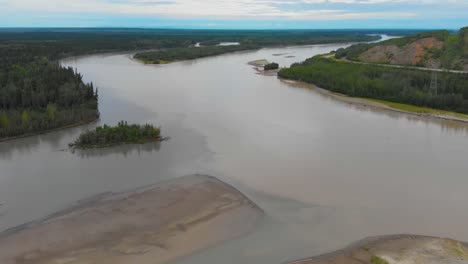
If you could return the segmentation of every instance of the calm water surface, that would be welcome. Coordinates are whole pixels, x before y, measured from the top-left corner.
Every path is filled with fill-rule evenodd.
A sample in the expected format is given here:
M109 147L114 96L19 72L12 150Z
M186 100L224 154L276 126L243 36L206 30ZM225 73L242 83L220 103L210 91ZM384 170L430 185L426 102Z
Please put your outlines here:
M457 123L426 120L404 115L354 106L340 102L299 85L291 85L274 77L258 75L246 62L264 58L285 65L336 49L344 45L320 45L314 46L264 49L165 65L143 65L131 60L128 54L90 56L66 60L62 64L74 67L84 75L84 79L98 86L100 95L101 123L114 124L123 119L138 123L149 122L161 125L163 133L172 139L161 144L121 147L99 150L70 152L66 147L80 132L97 124L6 142L0 144L0 223L1 230L47 215L76 201L98 193L127 189L193 173L211 174L232 184L248 195L266 211L267 219L257 232L180 261L186 263L280 263L287 260L309 256L336 249L365 236L399 233L410 233L451 237L468 241L468 161L468 127Z

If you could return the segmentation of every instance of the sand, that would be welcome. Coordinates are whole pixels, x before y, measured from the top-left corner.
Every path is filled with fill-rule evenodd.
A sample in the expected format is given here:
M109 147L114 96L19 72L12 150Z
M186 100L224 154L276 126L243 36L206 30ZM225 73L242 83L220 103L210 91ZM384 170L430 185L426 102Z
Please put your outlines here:
M468 263L468 244L449 239L408 235L395 235L388 236L369 238L353 244L347 248L328 254L307 259L290 262L290 264L420 264L457 264Z
M81 202L75 206L38 221L27 224L0 234L0 264L50 264L121 264L125 263L152 264L165 263L194 253L248 233L253 230L263 217L263 211L242 194L232 187L210 176L191 175L129 192L104 194Z

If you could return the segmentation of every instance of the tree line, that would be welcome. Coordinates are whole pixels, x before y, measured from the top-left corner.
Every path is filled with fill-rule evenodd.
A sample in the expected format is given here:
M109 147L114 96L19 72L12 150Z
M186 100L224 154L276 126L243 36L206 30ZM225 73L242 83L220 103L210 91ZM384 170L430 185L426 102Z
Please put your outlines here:
M468 113L468 74L460 74L445 72L438 73L437 90L431 89L432 72L405 68L393 68L382 66L363 64L358 64L343 62L318 56L308 59L304 63L293 64L290 68L282 69L278 75L283 78L307 82L331 91L357 97L374 98L389 101L464 113Z
M96 119L99 115L97 102L98 96L97 91L92 84L85 84L80 75L71 68L65 68L44 58L37 58L28 63L5 65L0 69L0 139L48 130Z

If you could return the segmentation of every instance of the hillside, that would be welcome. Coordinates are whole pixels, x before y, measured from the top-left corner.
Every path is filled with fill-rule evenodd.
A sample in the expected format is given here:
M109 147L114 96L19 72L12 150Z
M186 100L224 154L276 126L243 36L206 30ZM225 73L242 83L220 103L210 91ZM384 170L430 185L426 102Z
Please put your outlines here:
M341 49L336 52L335 57L341 59L346 58L350 60L373 63L413 66L432 68L468 71L468 27L464 27L456 34L450 34L446 30L422 33L412 36L394 39L378 43L366 44L358 44L345 49Z

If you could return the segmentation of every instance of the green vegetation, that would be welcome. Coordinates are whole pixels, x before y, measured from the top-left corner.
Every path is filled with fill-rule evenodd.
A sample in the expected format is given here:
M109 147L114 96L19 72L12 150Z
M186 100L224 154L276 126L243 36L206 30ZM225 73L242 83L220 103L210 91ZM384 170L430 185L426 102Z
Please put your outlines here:
M278 75L283 78L307 82L331 91L355 97L373 98L395 103L400 103L468 114L468 74L458 74L446 72L438 72L438 91L430 91L431 72L414 69L400 68L393 68L381 66L343 62L317 56L309 59L300 64L294 64L290 68L282 69Z
M415 113L422 114L443 115L444 116L452 116L460 118L468 119L468 114L464 114L451 111L442 110L431 108L412 105L400 103L391 102L382 100L369 98L364 98L367 100L382 104L394 109L400 110L402 111Z
M374 264L389 264L388 261L387 261L384 259L380 257L374 255L374 256L371 257L371 263Z
M81 75L77 73L71 68L64 68L43 58L26 64L17 64L0 68L0 139L54 129L60 127L67 126L97 119L99 115L97 101L98 95L92 84L84 84Z
M371 31L365 30L352 31L342 30L238 30L240 31L232 30L185 30L184 33L190 38L194 35L198 36L197 40L193 38L193 44L199 43L203 46L213 46L223 42L238 42L242 45L255 45L263 47L270 46L295 45L303 45L322 44L333 43L358 42L378 40L380 36L370 36ZM408 34L408 32L400 32L403 34ZM390 32L381 32L383 33L391 33Z
M418 33L417 35L391 39L380 43L362 44L354 45L345 49L336 50L335 57L339 59L346 58L354 61L358 61L361 54L374 47L379 46L394 45L400 47L402 47L424 38L434 38L443 42L443 49L428 49L420 62L415 66L424 66L424 63L430 59L434 59L440 62L442 68L454 70L463 70L464 65L468 65L468 27L466 27L461 29L458 33L452 34L446 30L431 32Z
M234 46L214 46L194 47L178 48L166 49L155 51L141 52L136 54L134 58L148 64L162 64L171 62L175 61L186 60L190 60L205 57L219 55L226 53L245 50L258 49L260 46L252 45L238 45Z
M105 125L101 127L97 127L95 130L82 133L75 142L70 144L70 146L80 148L89 148L104 147L122 144L143 143L157 141L161 141L160 129L148 124L142 125L128 125L126 121L120 121L117 126L113 127Z
M274 70L279 69L279 64L277 63L273 63L275 62L267 64L264 66L264 70Z

